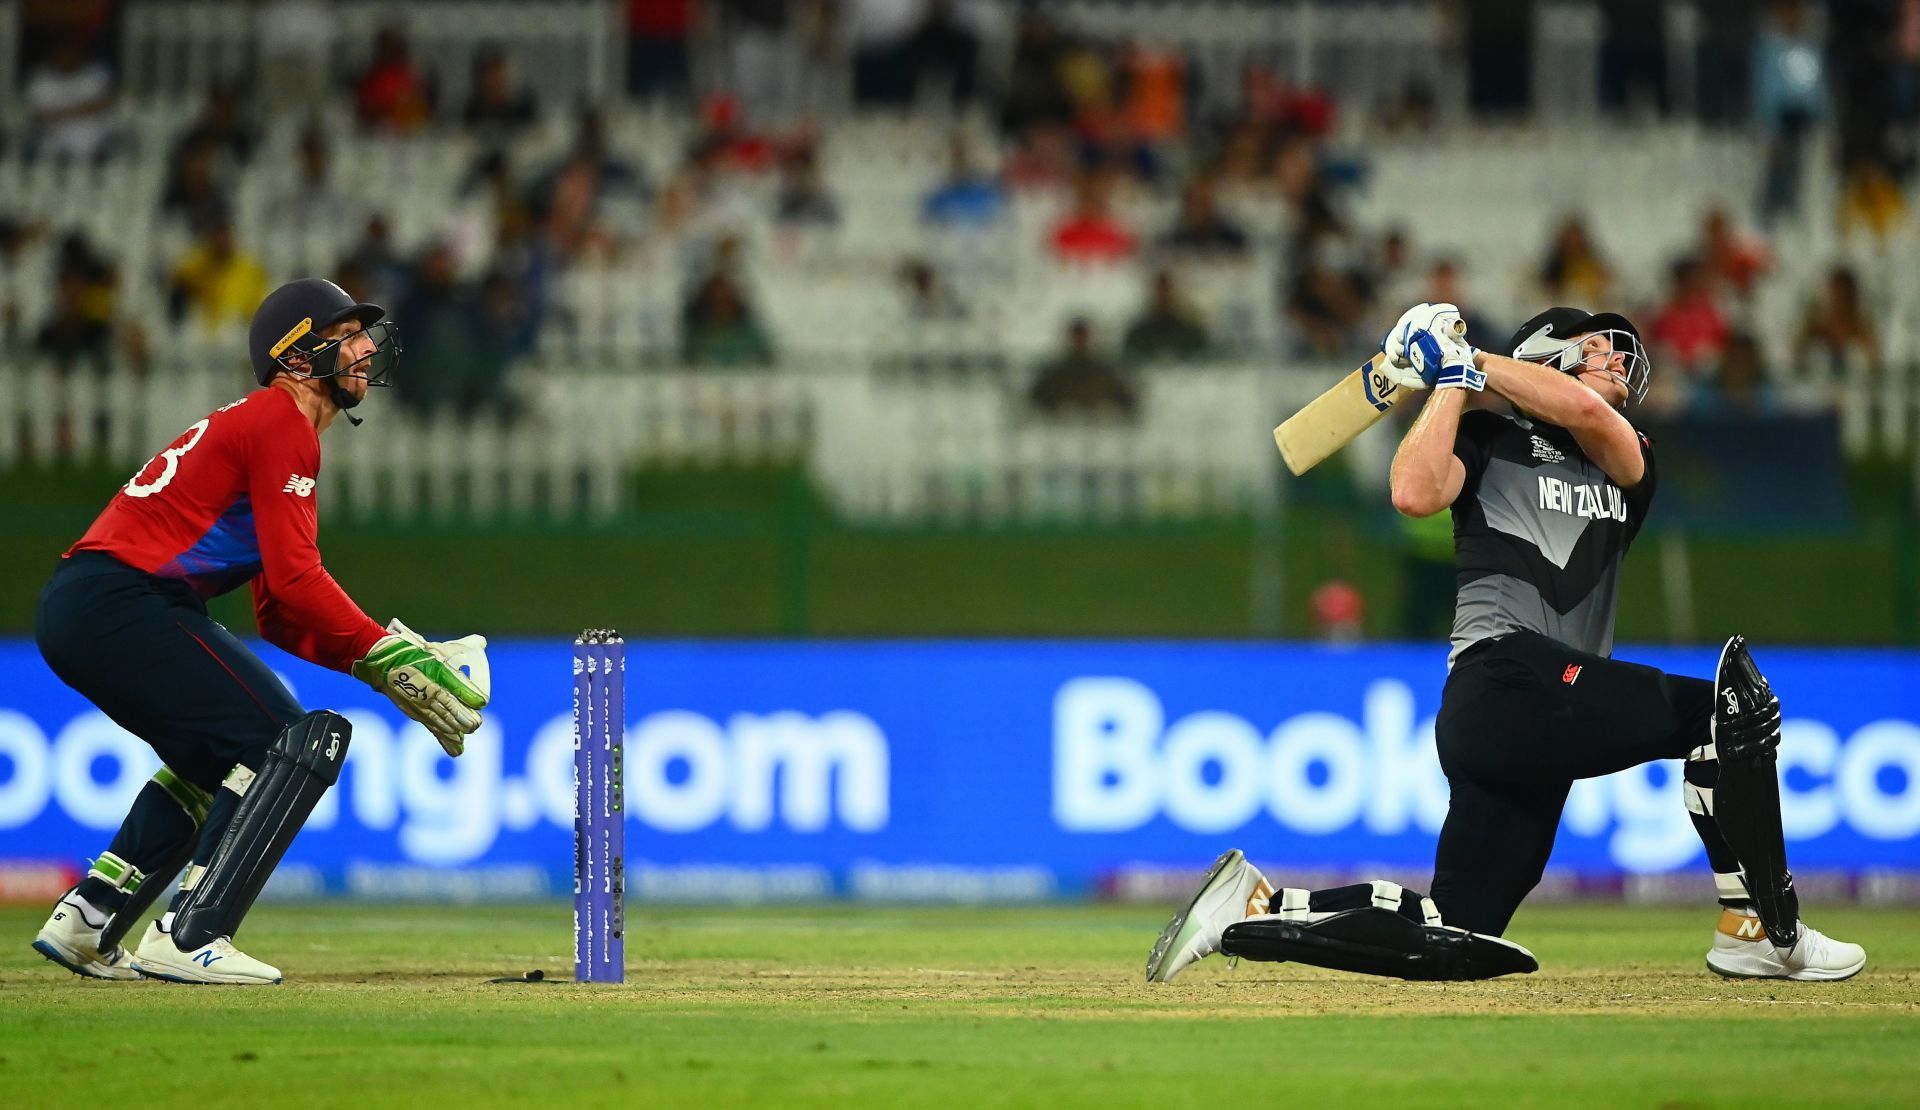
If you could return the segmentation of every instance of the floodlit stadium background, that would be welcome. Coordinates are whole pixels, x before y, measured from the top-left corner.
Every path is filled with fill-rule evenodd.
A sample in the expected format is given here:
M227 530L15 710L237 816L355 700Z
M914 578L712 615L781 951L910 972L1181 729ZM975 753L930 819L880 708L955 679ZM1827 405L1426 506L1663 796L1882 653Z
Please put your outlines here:
M1451 602L1446 523L1398 520L1384 495L1394 431L1380 428L1303 481L1284 477L1269 429L1366 357L1404 306L1453 299L1485 346L1550 302L1629 311L1651 340L1662 493L1630 564L1619 628L1629 655L1700 673L1724 634L1747 632L1786 703L1785 814L1802 885L1826 898L1911 899L1920 888L1920 558L1915 552L1920 294L1911 199L1920 108L1920 12L1913 4L1479 0L1342 3L499 2L16 0L0 4L0 627L0 895L37 900L105 842L152 757L50 677L27 639L38 582L121 481L185 426L250 386L239 342L254 304L281 279L321 273L394 311L407 349L396 385L327 437L319 493L328 566L374 616L501 644L491 731L457 764L360 685L271 654L303 699L353 715L357 738L343 787L292 853L274 894L537 898L567 888L565 636L594 624L632 637L629 749L634 896L651 899L1165 897L1219 848L1238 843L1292 882L1380 867L1417 881L1446 800L1429 748ZM1569 807L1551 892L1704 897L1707 884L1670 769L1584 785ZM216 617L250 630L244 597L217 603Z

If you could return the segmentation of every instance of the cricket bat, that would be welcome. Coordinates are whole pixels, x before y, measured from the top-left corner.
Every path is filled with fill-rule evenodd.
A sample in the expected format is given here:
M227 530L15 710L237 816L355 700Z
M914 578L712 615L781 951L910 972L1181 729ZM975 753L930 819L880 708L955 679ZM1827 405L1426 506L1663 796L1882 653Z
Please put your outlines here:
M1377 422L1409 393L1385 374L1387 354L1383 351L1306 405L1274 429L1274 439L1290 472L1298 477L1346 445ZM1465 335L1465 321L1455 321L1455 335Z

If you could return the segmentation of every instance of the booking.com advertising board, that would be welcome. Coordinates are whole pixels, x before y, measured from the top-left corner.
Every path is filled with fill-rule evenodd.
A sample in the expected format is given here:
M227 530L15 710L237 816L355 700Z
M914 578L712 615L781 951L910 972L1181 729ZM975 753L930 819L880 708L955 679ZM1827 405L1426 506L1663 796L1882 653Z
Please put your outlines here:
M970 642L858 643L638 643L629 644L626 749L630 891L634 897L1038 897L1089 892L1116 869L1138 864L1198 867L1226 846L1241 846L1272 868L1427 867L1449 796L1433 751L1432 726L1444 673L1440 648L1233 644ZM484 727L457 761L363 684L262 648L305 705L341 710L355 725L347 769L288 855L279 890L440 897L542 896L571 889L572 730L569 644L524 640L493 645L493 702ZM1920 869L1920 654L1764 648L1756 652L1784 703L1782 816L1795 868L1851 872ZM156 761L149 750L57 682L28 642L0 643L0 858L79 861L101 850ZM1569 871L1631 873L1705 867L1681 798L1676 764L1578 784L1566 808L1554 864ZM1712 651L1623 652L1679 673L1710 674Z

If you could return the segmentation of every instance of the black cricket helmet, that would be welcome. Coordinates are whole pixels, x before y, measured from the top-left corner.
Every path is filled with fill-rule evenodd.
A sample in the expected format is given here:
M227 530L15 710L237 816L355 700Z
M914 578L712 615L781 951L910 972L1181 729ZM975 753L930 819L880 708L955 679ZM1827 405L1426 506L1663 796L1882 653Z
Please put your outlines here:
M1570 375L1601 368L1590 364L1582 346L1585 335L1602 334L1610 341L1614 353L1624 356L1620 373L1608 370L1627 390L1629 403L1642 402L1650 383L1651 363L1637 329L1624 315L1609 312L1593 313L1574 307L1560 306L1547 309L1530 319L1515 332L1510 345L1510 355L1517 359L1536 362Z
M337 284L320 278L302 278L285 283L266 297L252 318L248 339L249 355L257 381L263 386L280 372L321 379L358 375L366 378L370 386L386 386L402 352L397 328L379 305L355 301ZM322 338L322 333L343 320L358 320L375 345L373 353L348 366L339 366L337 349L341 340ZM351 408L359 400L339 387L336 379L334 400L343 408ZM291 362L297 355L303 364Z

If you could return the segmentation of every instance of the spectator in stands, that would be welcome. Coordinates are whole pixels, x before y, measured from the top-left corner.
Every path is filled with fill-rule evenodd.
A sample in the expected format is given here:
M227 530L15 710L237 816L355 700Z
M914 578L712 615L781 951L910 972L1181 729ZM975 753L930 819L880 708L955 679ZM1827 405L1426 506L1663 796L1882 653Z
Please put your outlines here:
M1862 302L1857 275L1849 266L1837 265L1829 271L1822 294L1807 307L1795 344L1795 362L1827 379L1842 379L1852 370L1878 371L1880 364L1880 347L1873 325Z
M1089 173L1082 176L1077 186L1074 207L1052 231L1050 239L1054 255L1060 261L1074 263L1105 263L1126 259L1135 252L1136 238L1110 211L1108 202L1109 186L1104 176Z
M1362 256L1348 227L1321 190L1310 194L1290 251L1293 268L1287 280L1285 310L1295 329L1297 353L1317 357L1346 356L1361 339L1360 326L1365 323L1372 290Z
M1730 337L1711 381L1695 391L1690 411L1695 416L1734 418L1746 418L1772 415L1779 410L1778 400L1764 367L1759 343L1749 333L1735 332Z
M463 406L464 416L490 410L505 421L519 416L520 402L509 392L507 381L512 362L532 351L541 315L526 283L508 269L497 267L483 277L477 294L476 349L468 380L471 388Z
M904 261L899 270L899 279L906 318L916 321L952 321L967 317L967 308L944 278L924 259L913 258Z
M194 235L201 235L226 218L230 208L227 192L217 174L215 148L203 139L181 150L172 167L161 201L161 214L179 221Z
M1592 240L1583 221L1576 215L1565 219L1557 229L1539 275L1542 286L1550 300L1562 303L1583 304L1604 302L1611 287L1611 270Z
M1006 183L1016 189L1046 189L1064 186L1074 181L1078 175L1078 163L1071 130L1064 124L1044 121L1027 129L1006 161L1003 174Z
M272 198L268 205L268 226L278 230L306 233L341 230L353 223L359 212L358 203L335 184L329 144L325 133L317 123L310 123L301 133L297 147L297 171L285 189Z
M1209 338L1204 324L1179 295L1171 272L1162 268L1154 274L1149 303L1128 327L1123 340L1123 358L1130 363L1176 360L1193 360L1204 356L1208 351Z
M395 316L406 319L405 351L409 372L395 377L396 398L414 413L428 418L447 410L466 416L484 399L490 385L498 384L484 379L494 366L488 362L481 337L482 314L472 291L458 280L454 255L446 243L434 243L421 255L408 280L406 292L396 306Z
M1844 172L1838 222L1843 232L1859 227L1868 231L1878 240L1884 242L1905 219L1907 206L1904 194L1890 166L1863 153L1848 164Z
M925 85L935 81L952 104L969 104L975 97L981 41L979 27L982 15L978 1L963 3L958 0L927 0L924 14L909 38L912 70L917 83Z
M1654 357L1666 369L1678 369L1689 378L1698 380L1707 374L1718 361L1727 344L1731 329L1716 300L1714 288L1706 265L1697 257L1686 257L1673 263L1670 272L1671 283L1668 296L1655 315L1648 334Z
M1497 347L1510 332L1489 315L1466 288L1461 265L1451 256L1442 256L1435 259L1426 274L1424 286L1418 295L1408 299L1403 303L1452 303L1460 308L1462 318L1469 328L1468 334L1479 342ZM1384 297L1379 299L1387 303L1402 303L1402 301Z
M1065 125L1072 117L1072 103L1060 75L1066 44L1053 22L1037 6L1024 9L1019 26L1010 76L1002 107L1001 125L1008 134L1028 136L1038 124Z
M801 77L798 31L813 12L787 0L721 0L709 7L716 15L726 55L724 86L756 120L779 120L794 109Z
M1694 61L1696 102L1702 122L1724 128L1744 128L1750 121L1752 66L1763 5L1751 0L1697 0L1699 30Z
M407 285L409 266L399 253L392 240L390 223L384 214L376 212L368 217L361 238L342 259L338 268L344 274L351 274L364 284L359 288L347 287L358 299L380 304L393 304L400 300Z
M1229 130L1211 167L1211 174L1219 189L1231 197L1264 191L1268 187L1266 159L1266 131L1253 120L1240 120ZM1297 137L1300 148L1310 151L1312 145L1303 137ZM1310 156L1305 164L1310 172L1314 166ZM1281 150L1287 150L1287 144L1283 143ZM1278 161L1276 157L1275 168L1277 173Z
M1432 282L1432 273L1421 269L1407 231L1403 226L1395 225L1388 228L1380 237L1368 260L1368 276L1378 302L1384 305L1412 304L1433 299L1427 295Z
M223 83L212 88L200 114L176 145L172 159L177 163L191 148L202 147L208 149L219 163L223 178L241 169L249 162L257 141L255 130L242 117L241 99L237 89L232 83Z
M978 171L973 164L970 147L964 136L956 134L949 140L949 166L947 178L924 198L921 210L923 221L933 225L947 227L982 227L993 224L1005 206L1005 193L1000 183L990 175Z
M66 235L60 246L56 274L56 294L51 316L36 335L35 350L50 359L63 372L69 372L83 363L102 376L110 369L113 350L116 275L113 266L95 252L82 233Z
M1699 254L1707 269L1709 281L1716 290L1728 292L1744 302L1751 296L1756 280L1770 268L1771 262L1764 242L1739 232L1724 206L1715 206L1704 219Z
M118 142L118 130L111 116L114 93L113 75L105 63L91 53L86 37L77 30L63 35L51 55L31 71L24 90L29 124L27 147L30 156L66 161L96 161L111 154Z
M436 90L431 79L413 60L409 43L399 26L388 26L378 31L371 63L355 83L356 115L363 127L392 134L411 134L419 131L431 121Z
M682 255L687 274L705 274L709 257L717 245L762 222L765 203L760 195L748 189L740 174L728 170L722 148L712 141L696 142L684 163L662 191L656 219L658 228L673 240Z
M1599 6L1604 25L1598 63L1601 106L1612 112L1642 112L1650 108L1664 118L1669 112L1665 0L1601 0Z
M1138 411L1138 399L1134 387L1116 365L1094 351L1090 321L1080 316L1068 322L1066 350L1041 366L1028 392L1029 403L1041 415L1051 417L1074 416L1098 418L1133 417Z
M1816 122L1828 115L1828 104L1822 44L1812 29L1801 0L1776 0L1756 40L1753 70L1755 118L1767 137L1766 165L1760 208L1761 225L1770 227L1778 218L1798 211L1806 141Z
M1319 152L1313 141L1304 135L1294 134L1282 139L1274 153L1268 178L1281 200L1297 219L1307 208L1323 199L1326 186L1321 169Z
M677 97L688 91L690 80L688 41L694 18L694 0L627 0L628 56L627 84L629 92L642 100L658 96Z
M531 207L542 222L550 246L560 260L570 260L591 249L607 247L610 235L601 218L601 203L612 198L644 200L649 191L646 180L633 165L615 156L607 147L602 119L597 109L587 108L580 113L574 141L566 156L534 186Z
M1183 191L1181 211L1176 225L1159 239L1159 247L1186 255L1216 259L1244 257L1249 247L1248 237L1243 230L1219 214L1210 180L1195 177Z
M267 115L311 114L320 106L333 79L329 66L336 25L331 0L263 0L254 16L260 102Z
M0 210L0 280L0 311L0 353L11 351L20 341L20 282L15 278L22 253L42 237L48 229L43 221L27 219Z
M1146 144L1165 144L1179 139L1186 130L1186 62L1177 49L1136 41L1124 51L1121 69L1125 82L1120 106L1129 133Z
M516 83L508 57L499 46L490 46L477 53L473 62L471 88L462 116L465 128L484 145L498 147L515 139L538 121L537 107L531 94Z
M682 360L689 366L718 366L771 365L774 356L770 341L758 322L740 287L725 269L716 269L696 289L685 305L682 315Z
M845 5L846 36L854 51L854 98L858 104L905 107L913 98L915 79L914 69L915 53L913 38L927 6L927 0L861 0Z
M174 270L169 300L174 320L193 318L204 331L246 324L268 292L266 271L258 260L237 248L231 223L224 218L216 223L191 247Z
M840 219L839 205L826 189L820 175L814 150L809 147L794 152L785 159L780 189L776 201L776 218L781 224L791 226L809 225L828 227L836 226Z

